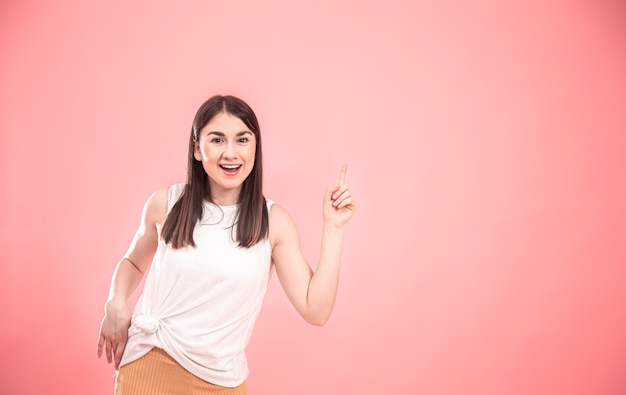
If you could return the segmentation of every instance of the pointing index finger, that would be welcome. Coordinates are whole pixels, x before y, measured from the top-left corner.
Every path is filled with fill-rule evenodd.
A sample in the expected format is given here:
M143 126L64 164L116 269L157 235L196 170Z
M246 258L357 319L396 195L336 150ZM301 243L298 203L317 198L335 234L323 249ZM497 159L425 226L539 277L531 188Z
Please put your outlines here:
M347 170L347 164L343 164L338 177L337 182L338 185L343 185L345 181L345 177Z

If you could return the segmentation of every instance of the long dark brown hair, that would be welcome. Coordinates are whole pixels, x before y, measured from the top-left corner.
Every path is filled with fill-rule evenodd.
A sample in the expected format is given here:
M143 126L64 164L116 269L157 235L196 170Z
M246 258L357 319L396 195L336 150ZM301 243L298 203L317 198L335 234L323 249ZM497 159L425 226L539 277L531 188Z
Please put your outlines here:
M164 223L162 231L162 238L174 248L179 248L196 245L193 239L193 231L196 224L203 216L203 200L211 201L210 183L201 161L196 160L194 156L195 144L198 140L200 131L219 113L225 113L238 117L253 133L256 140L255 161L252 171L243 183L239 196L237 213L235 217L236 231L234 238L240 247L251 247L268 236L268 213L265 199L262 193L262 154L261 135L258 121L254 112L246 103L237 97L216 95L209 99L200 106L193 120L189 142L188 156L187 179L184 189L179 199L173 206Z

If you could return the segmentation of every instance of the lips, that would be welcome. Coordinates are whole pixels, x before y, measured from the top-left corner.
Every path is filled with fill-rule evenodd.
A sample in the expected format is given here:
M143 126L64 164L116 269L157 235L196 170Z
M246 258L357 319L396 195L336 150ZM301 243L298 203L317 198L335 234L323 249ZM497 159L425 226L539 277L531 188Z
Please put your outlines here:
M219 165L219 166L226 174L233 175L237 173L242 166L243 165Z

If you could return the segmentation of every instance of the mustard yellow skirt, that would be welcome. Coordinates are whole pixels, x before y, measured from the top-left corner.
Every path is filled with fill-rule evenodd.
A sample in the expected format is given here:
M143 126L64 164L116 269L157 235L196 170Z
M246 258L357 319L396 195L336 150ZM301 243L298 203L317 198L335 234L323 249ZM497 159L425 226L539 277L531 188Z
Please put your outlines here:
M115 395L243 395L247 395L245 383L233 388L214 385L199 378L189 372L181 366L163 350L155 347L149 353L135 361L120 368L116 377Z

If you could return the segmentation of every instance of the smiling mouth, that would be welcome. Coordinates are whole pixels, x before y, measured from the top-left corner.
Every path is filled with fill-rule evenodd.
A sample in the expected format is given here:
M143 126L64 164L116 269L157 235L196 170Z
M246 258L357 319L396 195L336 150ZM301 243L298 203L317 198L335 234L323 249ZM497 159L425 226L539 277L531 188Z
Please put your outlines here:
M231 173L237 172L241 167L241 165L220 165L218 166L226 172Z

